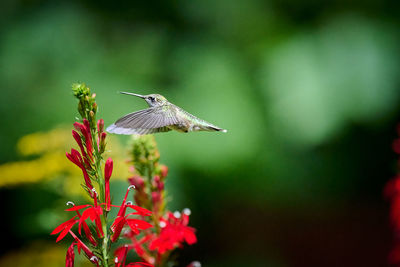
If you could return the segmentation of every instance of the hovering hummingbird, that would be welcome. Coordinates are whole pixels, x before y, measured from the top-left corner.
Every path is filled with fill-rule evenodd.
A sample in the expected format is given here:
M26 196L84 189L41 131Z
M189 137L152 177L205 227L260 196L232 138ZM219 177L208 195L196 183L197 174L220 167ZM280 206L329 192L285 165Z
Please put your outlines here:
M206 131L216 131L227 132L227 130L218 127L201 119L198 118L179 107L171 103L164 97L162 95L156 94L143 95L125 92L120 92L120 93L139 97L145 100L148 104L149 108L130 113L119 119L113 124L106 129L109 133L124 134L128 135L133 134L137 134L142 135L175 130L179 132Z

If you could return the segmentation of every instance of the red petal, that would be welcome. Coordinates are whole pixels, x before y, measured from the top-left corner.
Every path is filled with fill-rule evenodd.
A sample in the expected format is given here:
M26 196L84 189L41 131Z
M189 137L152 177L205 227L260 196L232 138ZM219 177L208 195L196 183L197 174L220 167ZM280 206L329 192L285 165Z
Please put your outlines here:
M125 266L128 267L153 267L155 266L145 262L136 262L134 263L130 263L127 265Z
M90 230L90 229L85 221L82 222L82 223L85 235L92 245L96 246L97 244L97 243L94 238Z
M84 221L91 216L92 212L93 212L92 209L93 208L89 208L87 209L84 211L83 211L82 215L79 220L79 234L81 234L81 226L83 222Z
M103 132L104 128L104 121L103 119L99 119L97 123L98 132L100 133Z
M82 155L85 155L85 151L82 143L81 137L76 131L72 130L72 133L73 137L77 143L81 151Z
M115 267L118 267L125 266L126 255L127 255L128 250L128 246L124 245L124 246L118 248L115 252L115 258L114 263L115 261Z
M153 226L149 223L145 221L137 219L126 219L126 220L128 224L131 228L133 231L132 227L141 229L142 230L148 229L149 228Z
M71 223L65 227L58 237L57 236L56 242L58 242L64 238L73 226L77 221L75 221Z
M106 206L106 210L109 211L111 210L111 203L110 188L109 181L106 181L105 184L105 190Z
M61 231L69 224L73 221L74 221L77 216L77 215L75 216L63 223L56 227L51 234L52 235L56 234Z
M104 232L103 231L100 217L98 217L95 219L95 223L99 233L100 233L99 236L101 239L104 235Z
M71 208L64 210L67 211L75 211L79 210L83 208L85 208L89 206L92 206L88 204L84 205L75 206Z
M112 174L113 168L113 162L111 158L108 158L105 164L104 174L106 182L109 181L110 178Z
M117 217L113 224L114 228L113 231L114 233L111 239L112 242L115 242L118 238L119 237L123 227L125 225L126 221L124 217Z
M194 233L194 229L192 228L187 227L184 232L184 237L186 242L190 245L196 243L197 241L196 235Z
M134 205L129 204L127 205L126 206L135 210L140 213L140 214L144 216L148 216L152 214L152 212L151 211L141 207Z
M74 259L75 255L74 250L74 246L77 244L73 242L69 248L68 248L66 256L66 267L74 267Z

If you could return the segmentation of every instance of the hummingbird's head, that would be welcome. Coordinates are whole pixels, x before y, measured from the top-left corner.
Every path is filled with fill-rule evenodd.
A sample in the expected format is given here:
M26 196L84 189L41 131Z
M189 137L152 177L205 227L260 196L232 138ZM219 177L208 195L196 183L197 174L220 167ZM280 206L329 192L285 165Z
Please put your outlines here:
M119 93L136 96L142 98L147 102L150 107L160 106L165 104L167 101L167 99L161 95L157 94L142 95L138 94L131 93L125 92L121 92Z
M165 104L167 101L167 99L161 95L157 94L150 94L143 96L143 97L147 103L148 103L150 107L160 106Z

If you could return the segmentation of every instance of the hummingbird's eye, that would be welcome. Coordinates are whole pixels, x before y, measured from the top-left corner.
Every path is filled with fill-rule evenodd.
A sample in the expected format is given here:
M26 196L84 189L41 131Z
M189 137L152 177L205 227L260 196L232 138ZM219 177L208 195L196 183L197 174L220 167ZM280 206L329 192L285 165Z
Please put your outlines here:
M149 97L149 100L153 102L154 102L155 98L153 97Z

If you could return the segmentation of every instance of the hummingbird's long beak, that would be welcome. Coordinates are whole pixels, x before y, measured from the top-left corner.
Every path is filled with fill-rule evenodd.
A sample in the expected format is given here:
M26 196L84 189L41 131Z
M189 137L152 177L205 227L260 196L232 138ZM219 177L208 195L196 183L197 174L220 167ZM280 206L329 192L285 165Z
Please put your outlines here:
M142 98L143 98L144 100L145 96L138 94L126 92L119 92L122 94L131 95Z

